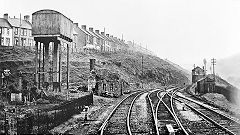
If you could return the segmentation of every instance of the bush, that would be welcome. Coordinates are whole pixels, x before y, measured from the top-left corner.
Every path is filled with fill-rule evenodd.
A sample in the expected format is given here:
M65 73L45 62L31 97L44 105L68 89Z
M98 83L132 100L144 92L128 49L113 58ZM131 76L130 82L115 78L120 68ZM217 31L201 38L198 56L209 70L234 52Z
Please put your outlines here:
M37 104L49 104L51 102L49 100L45 100L41 98L37 100Z
M0 101L0 110L2 110L5 106L2 101L1 103Z

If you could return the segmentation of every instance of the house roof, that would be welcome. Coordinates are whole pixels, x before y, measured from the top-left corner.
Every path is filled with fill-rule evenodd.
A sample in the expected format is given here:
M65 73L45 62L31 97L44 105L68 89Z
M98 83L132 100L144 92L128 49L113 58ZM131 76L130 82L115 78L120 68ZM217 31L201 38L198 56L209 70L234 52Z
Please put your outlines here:
M89 30L87 31L93 36L98 38L98 36L93 32Z
M110 38L105 35L103 35L101 34L104 39L108 41L112 41L109 39Z
M20 27L20 19L18 18L8 18L8 22L14 27ZM31 23L25 20L22 20L21 18L21 28L32 29L32 27Z
M191 70L193 71L199 69L203 71L205 71L203 69L198 66L193 69Z
M77 27L85 33L85 34L90 35L91 35L88 31L83 29L84 28L79 27Z
M214 81L214 76L210 75L206 75L206 76L198 80L197 82L199 82L203 80L207 79L207 81Z
M99 34L95 32L95 33L99 38L104 39L103 35Z
M0 18L0 27L11 28L12 27L10 23L5 19L4 18Z

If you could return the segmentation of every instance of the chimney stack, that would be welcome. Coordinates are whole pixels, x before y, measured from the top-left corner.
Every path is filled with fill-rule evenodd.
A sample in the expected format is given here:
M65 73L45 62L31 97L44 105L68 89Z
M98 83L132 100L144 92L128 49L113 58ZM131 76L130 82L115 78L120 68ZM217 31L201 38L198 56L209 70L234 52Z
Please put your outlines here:
M89 27L89 31L93 32L93 28L91 27Z
M109 34L106 34L107 37L109 37Z
M95 30L96 33L99 34L99 30Z
M25 15L24 18L24 20L29 22L30 20L30 16L29 15Z
M8 20L9 16L8 18L8 13L5 13L3 17L4 17L4 19Z
M86 25L82 25L82 29L86 30Z
M78 26L78 23L73 23L77 26Z
M105 33L103 32L100 33L103 35L105 35Z

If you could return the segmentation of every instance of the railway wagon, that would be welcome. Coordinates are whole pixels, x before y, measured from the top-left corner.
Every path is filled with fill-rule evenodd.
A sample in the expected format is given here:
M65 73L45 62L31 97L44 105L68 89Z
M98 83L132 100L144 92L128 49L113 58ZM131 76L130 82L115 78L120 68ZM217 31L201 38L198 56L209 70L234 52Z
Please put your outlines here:
M37 36L42 36L40 37L49 36L59 36L63 38L73 39L73 21L72 21L68 18L59 12L57 11L47 9L45 10L41 10L37 11L32 14L32 35L36 37Z

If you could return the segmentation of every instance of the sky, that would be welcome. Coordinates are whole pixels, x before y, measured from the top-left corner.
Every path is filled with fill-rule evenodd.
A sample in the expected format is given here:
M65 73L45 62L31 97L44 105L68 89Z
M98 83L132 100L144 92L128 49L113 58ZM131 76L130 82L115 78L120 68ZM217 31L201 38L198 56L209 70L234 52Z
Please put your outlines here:
M152 51L158 56L163 59L167 59L177 64L190 71L195 63L201 67L203 66L203 59L207 58L207 64L210 65L210 59L213 58L220 59L231 56L240 52L240 1L236 0L67 0L0 0L0 16L7 12L10 17L23 15L31 15L33 12L44 9L48 9L57 10L72 20L80 25L87 25L87 27L92 27L101 31L105 29L106 33L109 33L120 38L123 36L124 40L129 40L138 43Z

